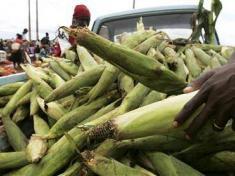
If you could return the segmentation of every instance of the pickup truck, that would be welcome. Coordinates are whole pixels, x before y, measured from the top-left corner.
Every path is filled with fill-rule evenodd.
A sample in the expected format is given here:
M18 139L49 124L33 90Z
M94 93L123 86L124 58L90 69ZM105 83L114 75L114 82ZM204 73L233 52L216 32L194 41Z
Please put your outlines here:
M186 6L173 6L159 7L140 9L135 9L127 11L115 13L99 17L94 22L92 27L92 31L112 41L116 41L119 35L125 32L130 33L136 30L136 24L141 16L146 29L147 28L151 27L154 29L158 29L167 32L171 39L180 38L188 38L192 31L191 21L193 13L197 12L197 6L188 5ZM0 77L0 85L2 85L18 81L23 81L27 78L25 73L20 73L2 77ZM219 43L218 36L216 34L217 43ZM203 36L201 36L201 42L203 42Z
M169 35L171 39L182 38L187 38L191 35L192 31L192 15L197 12L198 6L188 5L186 6L170 6L140 9L136 9L102 16L96 19L93 25L92 30L94 32L112 41L116 41L117 36L125 32L132 32L136 30L136 24L141 16L146 29L151 27L155 30L157 29L165 32ZM215 33L216 39L216 43L219 44L219 41L217 33ZM204 35L200 39L203 44L204 42Z
M137 9L121 12L111 14L99 17L94 22L92 27L92 31L112 41L116 41L117 37L121 34L125 32L134 32L136 29L136 24L141 16L146 29L147 28L151 27L154 29L158 29L167 32L171 39L180 38L188 38L191 34L192 30L191 25L191 21L193 13L197 12L197 6L168 6L166 7L157 7L153 8ZM12 82L23 81L27 79L26 73L20 73L4 77L0 77L0 86ZM0 134L0 151L5 149L8 145L5 135L1 136L1 131ZM222 176L219 174L209 174L206 176ZM219 40L216 32L216 40L219 45ZM201 42L204 42L203 38L205 37L201 36Z
M102 36L103 37L112 41L116 41L117 37L121 34L125 32L134 32L136 29L136 24L139 20L141 16L146 29L147 28L151 27L154 29L158 29L167 32L171 39L180 38L188 38L191 34L192 30L191 25L191 21L193 13L197 12L197 6L169 6L165 7L157 7L153 8L137 9L121 12L111 14L99 17L94 22L92 27L92 31ZM27 79L26 73L20 73L4 77L0 77L0 86L6 84L13 82L22 81ZM1 136L1 131L0 134L0 151L4 150L8 145L5 135ZM215 34L218 45L219 43L218 34ZM209 176L220 176L222 175L213 174ZM204 42L203 38L205 37L201 36L201 42Z

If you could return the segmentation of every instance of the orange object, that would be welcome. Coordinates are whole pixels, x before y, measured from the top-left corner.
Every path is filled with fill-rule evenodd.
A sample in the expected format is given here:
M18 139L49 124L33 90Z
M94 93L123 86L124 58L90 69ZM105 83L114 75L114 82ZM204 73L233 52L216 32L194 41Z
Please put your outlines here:
M6 65L2 65L4 66L0 66L0 76L5 76L17 73L17 72L12 66Z

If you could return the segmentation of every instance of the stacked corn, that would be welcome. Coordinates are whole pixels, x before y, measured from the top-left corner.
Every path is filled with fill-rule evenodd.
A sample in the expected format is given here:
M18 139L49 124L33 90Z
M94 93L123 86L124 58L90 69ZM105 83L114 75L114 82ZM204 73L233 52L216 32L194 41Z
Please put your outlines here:
M224 173L234 171L235 161L232 157L234 153L234 135L228 126L220 135L212 131L209 123L200 131L200 135L191 142L184 139L184 126L175 130L171 125L174 118L186 103L196 94L194 93L179 95L186 84L208 70L218 67L227 63L233 51L233 47L228 47L197 44L192 44L181 47L172 44L165 33L151 30L145 30L141 26L137 31L128 36L124 35L120 37L120 44L116 44L102 38L86 29L72 30L65 29L78 38L79 44L76 49L66 51L64 59L56 58L44 58L46 68L38 68L28 65L22 65L29 79L25 83L19 82L10 84L0 87L0 95L1 117L7 138L11 148L7 148L6 141L4 151L0 153L0 175L15 176L50 176L57 175L64 176L81 175L110 175L114 176L135 175L147 176L160 175L200 175L204 172L216 171ZM185 125L190 124L190 119Z

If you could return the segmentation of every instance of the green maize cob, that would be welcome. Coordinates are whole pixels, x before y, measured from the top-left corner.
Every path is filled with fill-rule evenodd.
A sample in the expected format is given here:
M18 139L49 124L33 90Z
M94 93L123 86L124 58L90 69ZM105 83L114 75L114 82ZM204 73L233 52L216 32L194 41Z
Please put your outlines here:
M78 66L75 64L74 63L63 60L59 61L58 63L61 67L62 68L68 73L74 76L76 76L76 75L78 71Z
M165 47L163 51L163 53L168 64L169 63L173 63L175 59L176 54L175 50L169 47Z
M47 149L47 145L46 140L41 138L42 137L36 136L31 136L30 141L29 139L29 144L27 145L26 152L27 157L28 161L33 162L31 163L35 163L39 162L39 161L46 153Z
M84 72L78 75L57 88L47 97L45 99L46 102L54 101L72 94L80 88L82 87L86 87L94 85L97 82L101 75L105 67L105 66L100 65L102 66L98 66L90 70Z
M117 143L116 145L120 148L135 149L143 151L155 151L168 152L166 153L172 152L176 152L186 148L187 146L188 148L191 144L191 141L187 141L187 140L175 137L174 136L174 135L167 134L165 135L156 135L139 138L134 139L122 140L118 142Z
M185 52L186 57L185 59L186 65L191 75L195 78L199 76L201 72L201 68L200 67L197 63L196 59L191 49L186 49Z
M66 59L70 60L74 62L76 60L77 56L76 52L73 51L68 49L68 50L65 51L65 55Z
M235 153L232 151L222 151L217 153L205 156L201 159L194 163L194 167L203 172L221 173L221 175L225 175L222 173L227 172L234 172L235 170L235 162L234 157L235 159Z
M58 63L58 61L52 61L48 64L50 64L50 68L55 72L62 78L67 81L71 79L71 77L67 72L62 69Z
M39 95L40 96L44 98L52 91L52 88L43 80L38 76L36 71L34 70L32 66L28 65L24 69L29 78L32 79L33 83L36 88L37 92Z
M127 74L128 74L143 84L149 87L159 91L168 93L172 94L182 92L183 87L185 87L185 83L177 77L174 73L152 58L135 51L111 42L91 32L86 29L80 29L76 30L66 29L72 35L77 37L79 43L84 46L88 49L101 57L117 67L122 71Z
M32 81L28 80L30 81L28 81L22 86L18 89L16 93L12 96L10 100L6 105L3 110L2 113L4 116L9 115L16 109L17 105L17 101L23 97L29 92L31 91L32 85Z
M194 169L190 166L173 157L160 152L150 152L146 153L147 158L149 159L153 166L155 171L155 173L159 173L159 175L164 176L170 176L168 175L177 176L203 176L203 174L198 171Z
M2 152L7 151L10 147L7 137L6 133L3 131L5 131L3 126L0 126L0 152Z
M218 59L216 58L218 57L212 57L210 62L210 66L212 69L220 67L221 65Z
M75 148L71 147L71 143L68 141L66 137L63 137L57 141L49 150L47 155L43 157L41 161L36 165L34 164L30 164L16 171L7 174L7 176L32 176L36 175L41 176L52 176L55 174L70 161L76 152ZM74 142L76 143L79 148L82 148L86 141L88 136L88 131L84 131L84 129L82 128L76 127L71 130L70 130L68 134L73 137ZM108 113L97 119L87 123L83 125L88 127L92 126L95 126L109 120L114 117L118 110L118 108ZM55 167L51 167L52 164ZM60 162L57 161L60 160ZM62 160L60 159L63 158Z
M127 75L123 73L120 73L119 77L118 78L118 88L121 93L122 97L124 97L135 87L134 82L134 80L130 77Z
M163 40L157 48L157 50L159 50L160 52L164 52L163 51L169 44L167 41Z
M177 57L176 60L176 68L175 72L178 77L185 81L186 81L188 73L188 71L186 65L184 63L183 59L181 57Z
M220 45L204 44L193 44L188 46L190 46L190 47L194 46L198 48L202 48L201 49L206 51L208 50L212 50L211 49L217 52L220 52L222 48L222 46Z
M42 111L48 115L50 117L56 120L58 120L67 112L66 109L65 109L59 104L55 102L52 102L45 104L44 100L39 97L37 97L37 101Z
M100 155L89 152L87 152L84 154L84 158L88 159L85 162L86 166L90 169L97 174L101 176L111 175L114 176L118 176L123 175L123 176L127 175L143 176L149 176L148 174L140 170L136 169L126 166L119 162L113 159L109 159Z
M4 96L0 97L0 107L2 107L6 105L12 96L13 95L6 95L8 96Z
M94 86L88 94L89 98L88 102L90 102L94 100L98 97L104 95L102 94L106 93L112 83L116 80L119 73L119 69L109 64L108 64L105 69L96 85Z
M233 149L235 146L234 142L235 140L234 133L231 128L231 125L228 125L224 130L223 132L218 134L215 136L211 136L209 140L207 141L202 142L194 144L190 146L179 152L177 152L173 155L175 156L180 159L181 159L186 162L192 164L199 159L202 158L207 155L225 150L233 150Z
M74 127L74 126L82 121L99 110L101 108L111 102L117 98L117 92L115 91L113 92L111 92L106 95L103 96L90 103L80 106L66 114L61 117L57 122L50 130L49 134L48 135L49 137L60 136L62 135L67 131Z
M14 113L12 118L13 122L17 123L25 119L29 114L29 108L26 106L20 106L16 109L15 113Z
M32 92L30 99L30 116L31 116L35 115L38 111L39 109L39 105L38 105L36 97L37 97L37 92L35 88Z
M150 176L156 176L156 175L147 170L142 167L141 167L132 161L128 158L123 158L119 161L122 163L130 167L132 167L141 171L142 172L143 172L149 175Z
M218 53L211 49L211 50L208 51L209 53L216 57L219 61L221 65L223 65L227 63L228 62L227 59L226 59Z
M106 133L110 137L117 139L130 139L152 135L156 134L175 133L176 136L184 138L184 132L182 131L190 122L192 118L179 128L173 128L172 124L175 117L178 114L185 104L188 101L197 93L196 92L185 94L171 97L161 101L142 107L128 113L119 116L93 129L90 135L90 139L94 133L96 138L102 138L106 138ZM195 116L198 112L193 115ZM174 106L171 105L174 104Z
M230 58L232 55L234 51L234 48L228 47L222 47L221 52L221 54L224 58L229 59L230 59Z
M23 84L24 86L24 83L22 82L14 82L16 83L12 83L0 86L0 96L5 96L14 94Z
M151 91L151 93L150 91L143 100L142 104L139 106L141 107L155 102L160 101L166 98L166 94L155 91Z
M34 124L34 130L36 134L41 135L46 135L49 131L50 129L46 121L43 120L40 116L36 115L33 116Z
M58 74L51 71L49 73L51 79L50 80L50 85L54 88L56 88L60 86L66 82L58 75Z
M160 39L162 38L161 35L157 34L155 35L150 37L135 47L134 50L135 50L141 53L146 54L147 54L147 53L151 47L155 47L159 45L160 44L162 40Z
M0 153L0 170L11 169L13 169L25 166L25 165L29 164L29 160L28 162L25 151L22 151L18 152L12 152Z
M129 111L137 108L142 102L145 96L149 93L150 89L147 87L139 83L138 83L132 91L128 94L127 95L124 99L121 105L120 104L119 113L122 114Z
M201 49L196 47L192 47L192 49L194 53L194 54L199 61L200 59L200 63L201 62L206 66L210 65L210 61L211 57L205 52Z
M134 48L147 39L156 34L156 32L152 30L145 30L143 31L138 31L129 36L121 43L122 45L130 48Z
M17 125L11 120L9 116L3 116L2 119L3 124L8 137L8 141L15 151L22 151L26 149L27 144L28 140L27 139L23 133Z
M60 176L77 176L82 168L82 165L78 162L76 162L74 163L66 169L66 171L61 174L57 175Z
M27 94L18 101L17 106L19 106L27 104L30 102L30 98L32 93L30 92Z
M119 106L121 102L121 99L119 99L106 106L101 109L94 114L89 117L81 122L80 125L81 125L96 119L105 114L112 111L113 110Z
M105 63L103 59L100 57L94 54L93 53L94 60L99 64L104 64Z
M79 57L79 59L84 70L86 71L91 69L97 66L98 65L94 59L86 49L87 48L85 48L81 46L77 45L77 53Z

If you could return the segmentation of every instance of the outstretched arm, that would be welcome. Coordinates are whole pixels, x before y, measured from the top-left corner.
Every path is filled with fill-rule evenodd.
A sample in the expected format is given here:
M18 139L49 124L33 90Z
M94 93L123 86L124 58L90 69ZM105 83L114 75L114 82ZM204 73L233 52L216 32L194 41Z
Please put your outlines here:
M232 128L235 129L235 52L231 58L229 63L219 68L210 71L206 73L193 82L187 87L184 90L185 93L191 92L199 89L199 91L184 107L175 119L172 126L177 127L183 124L192 114L198 107L205 103L204 107L197 117L196 116L192 122L185 131L186 131L186 137L189 138L193 137L209 118L214 117L214 123L213 125L214 129L219 131L223 130L229 119L233 118Z

